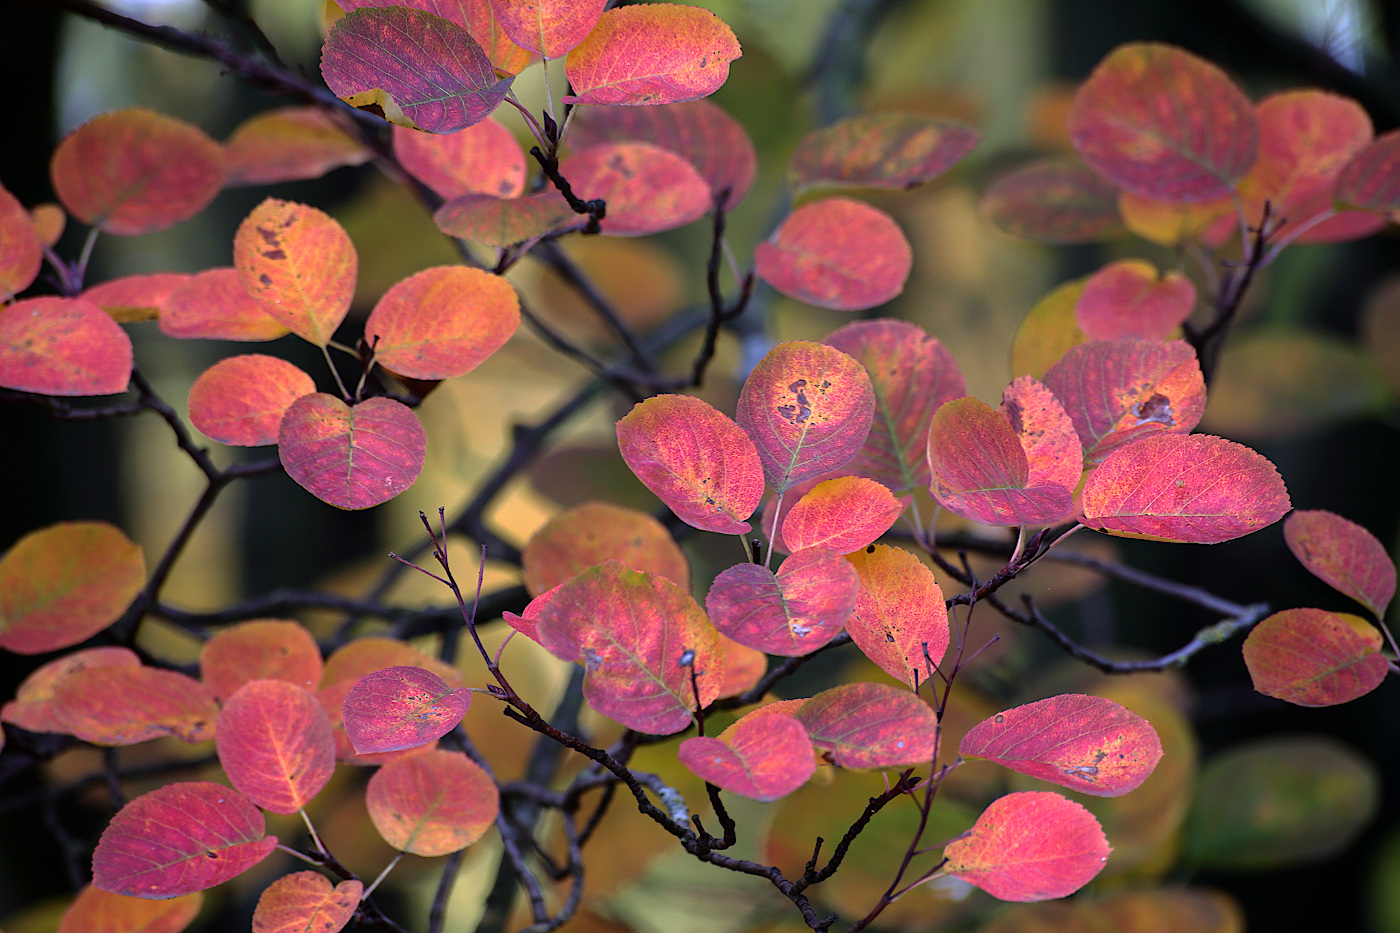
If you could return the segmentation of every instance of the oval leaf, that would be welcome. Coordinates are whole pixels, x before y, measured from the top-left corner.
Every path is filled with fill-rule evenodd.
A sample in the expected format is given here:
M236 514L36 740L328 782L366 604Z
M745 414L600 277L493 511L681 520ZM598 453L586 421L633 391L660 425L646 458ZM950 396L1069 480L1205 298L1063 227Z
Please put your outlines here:
M942 591L930 569L913 554L903 549L884 545L872 545L846 558L856 570L860 583L860 593L846 627L854 642L867 657L892 677L916 689L933 676L932 667L939 665L947 649L950 634L947 610Z
M633 509L601 502L589 502L558 514L531 536L522 554L522 574L531 596L536 596L566 581L586 569L610 559L619 560L630 568L664 577L685 590L690 587L690 571L687 559L664 526L650 515Z
M1085 525L1108 534L1174 542L1219 543L1251 533L1280 520L1291 507L1286 487L1272 463L1251 449L1216 436L1162 434L1142 439L1113 451L1087 479L1081 496Z
M393 285L378 302L365 323L365 339L374 346L375 360L395 373L415 379L439 380L467 373L503 346L520 326L519 302L514 289L503 277L481 270L456 265L426 269Z
M808 548L822 548L842 555L862 549L882 536L899 518L905 507L883 484L862 477L846 476L824 481L805 494L786 514L781 525L783 541L788 551L793 553Z
M254 116L239 125L224 144L228 173L227 186L257 185L318 178L334 168L364 164L371 156L364 144L349 134L320 107L277 107Z
M1001 797L986 808L967 835L948 844L944 850L946 872L988 892L1001 900L1025 902L1062 898L1078 890L1100 873L1111 851L1099 823L1083 806L1050 792L1018 792Z
M1384 679L1390 667L1381 652L1383 641L1381 633L1361 618L1309 608L1283 610L1261 621L1249 634L1241 649L1256 692L1302 706L1313 707L1330 706L1348 702L1374 690Z
M44 297L18 301L0 310L0 387L57 396L109 395L126 391L132 370L133 356L131 341L121 327L101 308L84 299Z
M797 144L788 169L789 182L795 192L823 184L851 187L910 188L936 178L961 161L981 141L981 134L964 123L912 113L874 113L851 117L808 134Z
M371 819L382 837L397 850L421 856L434 857L458 851L478 840L493 824L499 810L499 792L491 776L461 753L434 750L386 763L371 778L365 793L365 801Z
M1149 722L1121 705L1100 697L1065 693L1000 712L968 730L960 744L959 753L966 757L987 759L1024 774L1093 796L1116 797L1135 789L1146 780L1162 756L1162 744Z
M319 648L308 630L298 622L275 619L260 619L243 622L218 631L203 645L199 660L201 680L218 698L224 701L246 683L255 680L281 680L314 692L322 679L323 664Z
M404 6L434 14L455 23L468 31L489 56L498 74L504 76L517 74L530 64L532 57L528 51L517 46L504 32L493 9L491 0L338 0L337 5L347 11L363 8L376 8L390 6Z
M1330 586L1365 605L1379 618L1384 616L1396 589L1396 569L1384 546L1366 529L1336 514L1321 510L1304 510L1289 515L1284 524L1284 536L1290 550L1303 566Z
M663 395L644 400L615 424L620 453L632 472L687 524L700 529L726 534L743 534L751 528L747 520L760 503L764 488L763 467L753 441L743 429L703 400L687 396Z
M277 837L265 835L265 820L256 806L228 787L210 782L184 782L170 784L131 800L113 818L101 836L93 856L93 886L111 893L151 899L172 898L213 887L238 875L265 859L277 845Z
M213 696L203 684L179 672L143 666L89 666L68 674L55 684L53 711L67 733L88 742L106 746L124 746L172 735L190 744L214 738L218 709Z
M365 675L346 694L342 709L344 727L356 752L360 754L401 750L424 745L450 732L463 718L470 705L471 693L464 688L453 689L440 677L428 670L411 666L394 666Z
M1117 48L1102 61L1076 93L1069 117L1070 139L1085 162L1119 186L1140 195L1173 202L1197 202L1228 194L1255 162L1259 132L1250 101L1219 67L1175 47L1158 43L1128 43Z
M343 509L364 509L387 501L410 487L421 472L425 457L426 433L411 409L396 401L380 397L370 398L351 408L335 396L319 393L301 397L288 408L279 427L279 456L289 476L322 501Z
M1092 340L1138 339L1159 340L1170 337L1193 312L1197 291L1190 280L1176 272L1160 273L1151 263L1142 260L1130 259L1110 263L1088 278L1076 306L1076 318L1085 335Z
M1004 391L999 411L1007 420L1025 452L1028 468L1028 483L1032 486L1044 483L1062 486L1072 490L1078 485L1083 469L1079 438L1072 421L1059 401L1044 384L1029 376L1021 376L1013 381Z
M718 574L706 598L706 609L715 627L739 643L767 653L784 656L802 656L817 650L839 634L853 610L860 586L854 569L835 552L815 548L796 552L784 561L776 575L765 566L741 562Z
M564 103L639 105L675 103L705 97L717 90L728 79L729 63L741 56L740 46L731 29L711 11L666 2L614 8L603 13L590 33L566 58L565 70L574 94L563 98Z
M89 667L104 666L140 666L139 656L127 647L103 646L75 651L61 656L41 666L29 674L18 687L15 698L0 708L0 719L33 732L64 733L67 726L58 716L54 708L54 692L59 682L69 674Z
M436 211L433 219L440 230L451 236L494 247L505 247L541 236L559 226L575 216L564 201L551 191L539 194L503 199L488 195L465 195L452 199Z
M225 701L217 722L216 745L218 758L234 787L263 809L289 815L303 808L328 783L335 766L335 748L329 716L308 689L280 680L259 680L246 683Z
M508 37L522 48L539 54L548 59L561 58L581 43L594 28L606 4L605 0L489 0L498 24Z
M114 526L100 522L72 522L53 525L34 531L19 540L0 559L0 648L22 654L37 654L77 645L115 622L137 595L147 580L142 550Z
M151 900L110 893L89 885L84 887L59 920L57 933L180 933L193 923L203 904L203 894L198 892L166 900Z
M1378 137L1359 152L1344 166L1338 176L1334 196L1340 204L1362 210L1388 213L1400 209L1400 130L1393 130Z
M298 367L280 358L259 354L249 354L225 358L197 377L190 390L189 409L191 423L206 436L225 444L236 446L259 446L277 443L280 423L288 407L298 399L316 392L312 377Z
M786 296L821 307L845 311L862 310L886 303L901 293L912 266L912 248L896 222L887 214L864 203L845 198L829 198L804 205L791 213L768 240L758 245L755 251L755 274Z
M99 306L120 324L157 318L162 307L174 292L194 277L184 273L153 273L119 277L85 289L79 297Z
M397 6L354 10L336 21L323 46L320 71L330 90L352 106L376 112L395 125L436 133L451 133L481 122L495 110L510 89L513 78L498 79L488 55L464 28L451 21L423 11Z
M601 145L571 155L560 164L559 172L570 181L575 193L582 199L603 199L608 209L600 227L603 233L620 236L642 236L684 226L704 216L711 206L709 186L690 163L675 153L651 144L634 142Z
M267 341L283 336L290 332L287 326L267 311L264 305L249 293L237 269L230 267L206 270L178 285L159 306L159 328L168 336L181 339L201 338L240 341Z
M781 493L801 481L830 473L844 466L860 450L870 432L875 399L870 377L858 362L835 349L821 344L798 341L779 344L760 361L746 379L737 404L736 419L754 441L768 483Z
M169 228L199 213L219 192L225 180L224 154L221 146L193 125L144 109L129 109L98 115L69 134L54 151L50 167L55 192L68 212L84 222L116 235L140 235Z
M0 185L0 301L5 301L28 288L37 276L43 260L43 244L29 214L18 200Z
M709 783L741 796L765 802L780 799L805 784L816 770L812 744L801 724L788 716L776 715L744 716L723 738L696 737L683 740L678 750L678 758L683 765Z
M252 918L252 933L337 933L348 925L360 903L364 885L360 880L344 880L333 887L329 879L316 871L301 871L275 879L260 896Z
M932 761L936 753L938 720L934 711L913 693L893 686L871 683L856 683L831 688L806 701L793 715L806 728L813 744L839 767L869 769L921 764Z
M1125 233L1118 209L1118 189L1076 159L1047 159L1031 163L998 178L984 193L979 204L981 213L1002 231L1011 235L1051 243L1085 243L1114 239Z
M393 128L392 144L394 153L403 168L447 200L470 194L489 195L498 198L513 198L523 193L526 173L525 157L513 135L501 123L489 119L447 135L431 134L398 127Z

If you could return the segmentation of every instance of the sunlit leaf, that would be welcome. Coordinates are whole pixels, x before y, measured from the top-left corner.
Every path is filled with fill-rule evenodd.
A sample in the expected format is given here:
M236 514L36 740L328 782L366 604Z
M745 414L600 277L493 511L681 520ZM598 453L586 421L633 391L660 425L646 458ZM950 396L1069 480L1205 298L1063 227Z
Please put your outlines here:
M846 627L854 642L867 657L892 677L916 688L934 675L932 669L941 663L949 642L949 622L943 594L930 569L908 550L884 545L872 545L846 557L858 573L861 591Z
M604 199L608 208L601 228L603 233L620 236L640 236L684 226L704 216L711 206L709 185L688 161L668 150L643 142L605 144L574 153L560 164L560 173L569 180L576 195L586 200Z
M525 156L512 134L498 121L487 119L451 134L439 135L394 126L392 138L393 151L403 168L447 200L470 194L490 195L499 198L513 198L523 193L526 173Z
M577 216L555 192L542 193L504 199L482 194L469 194L453 198L436 211L433 218L439 229L451 236L494 247L505 247L541 236Z
M16 542L0 558L0 648L23 654L37 654L77 645L115 622L147 582L143 551L114 526L101 522L64 522L33 531Z
M538 53L549 59L561 58L581 43L594 28L606 5L605 0L490 0L498 24L511 40L524 49Z
M1291 551L1304 567L1329 585L1366 606L1380 619L1384 616L1396 589L1396 569L1384 546L1365 528L1331 512L1320 510L1303 510L1289 515L1284 524L1285 539Z
M790 213L768 241L759 244L755 251L755 270L758 276L783 294L809 304L844 311L862 310L884 304L901 294L912 266L912 249L897 223L887 214L862 202L838 197L811 202Z
M782 524L783 541L790 553L809 548L823 548L841 554L847 554L862 549L882 536L898 519L905 507L883 484L862 477L846 476L824 481L803 496L787 513Z
M796 192L821 184L847 187L910 188L936 178L961 161L981 141L981 134L963 122L911 113L888 112L854 116L807 134L798 144L788 167L788 181Z
M686 523L702 530L741 535L751 529L747 520L761 501L764 485L763 467L752 439L735 423L702 400L687 396L661 395L640 402L616 424L619 451L634 474Z
M1360 151L1343 167L1338 175L1334 195L1337 202L1345 206L1363 210L1387 213L1400 209L1400 130L1393 130L1376 138Z
M817 650L839 634L854 608L859 590L858 578L853 568L834 551L812 548L794 553L783 562L776 575L766 567L742 561L721 572L715 579L704 601L713 626L738 642L772 655L801 656Z
M871 430L858 454L843 467L846 472L873 479L900 493L926 487L930 483L926 453L927 430L933 414L942 403L966 394L966 384L958 365L944 345L915 324L893 319L855 321L831 333L824 342L862 363L870 377L876 401Z
M754 441L767 482L781 493L799 482L833 472L848 463L861 448L870 431L875 402L872 381L861 364L830 346L800 341L780 344L763 357L746 379L737 404L736 419Z
M1085 342L1087 338L1079 327L1074 310L1084 287L1086 279L1077 279L1059 285L1036 303L1026 315L1014 336L1011 349L1011 370L1014 376L1029 375L1039 380L1044 380L1046 372L1073 347Z
M134 361L131 341L119 325L99 307L81 298L42 297L18 301L0 310L0 387L59 396L109 395L126 391Z
M337 933L349 923L360 902L364 887L362 882L354 879L341 881L333 887L330 879L316 871L301 871L278 878L267 887L259 898L252 919L252 933Z
M345 697L342 708L344 727L356 752L360 754L395 751L424 745L448 733L460 722L470 705L471 693L463 687L455 689L431 671L414 666L394 666L367 674L356 682Z
M352 136L322 108L309 106L289 106L266 111L249 118L238 126L224 144L227 173L226 186L269 184L287 181L319 178L334 168L364 164L372 155L363 143Z
M770 715L755 717L751 715L741 719L719 738L697 737L684 740L677 751L683 765L710 783L738 795L761 801L777 800L804 785L816 770L812 743L802 725L788 716Z
M740 46L731 29L710 10L670 3L651 3L614 8L603 13L590 33L566 58L565 71L574 93L562 99L567 104L659 105L703 98L717 90L728 78L730 62L741 56Z
M234 787L263 809L282 814L292 814L305 806L328 783L335 766L335 748L329 716L307 688L280 680L257 680L246 683L225 700L217 721L216 746L219 760Z
M1201 201L1227 194L1254 164L1259 132L1250 101L1219 67L1175 47L1158 43L1131 43L1119 46L1103 60L1076 93L1068 124L1073 144L1085 162L1120 187L1148 197L1181 202Z
M1057 794L1046 792L1021 792L1005 795L989 805L966 836L945 846L946 872L982 889L1002 900L1024 902L1057 899L1077 891L1100 873L1111 851L1098 821L1081 806Z
M110 893L89 885L83 888L59 920L57 933L180 933L194 921L203 904L203 894L198 892L166 900L151 900Z
M1076 304L1076 316L1079 326L1090 340L1138 339L1159 340L1169 338L1194 310L1197 292L1190 280L1176 272L1160 273L1150 262L1129 258L1110 263L1089 277Z
M268 312L264 305L249 293L237 269L228 267L204 270L175 287L159 306L159 327L168 336L184 339L199 338L244 341L268 341L290 333L288 326Z
M99 306L120 324L155 319L171 295L194 277L188 273L153 273L119 277L85 289L79 297Z
M840 767L862 769L885 768L929 763L937 751L937 717L934 711L915 694L893 686L871 683L852 683L829 689L806 701L793 715L806 729L814 745Z
M170 734L190 744L214 738L218 709L213 696L203 684L179 672L146 666L111 665L87 667L67 673L54 686L53 713L64 726L63 731L90 743L107 746L129 746Z
M1091 465L1130 441L1167 432L1186 435L1200 421L1205 405L1205 383L1193 349L1183 341L1124 341L1095 341L1072 347L1046 373L1043 381L1064 406L1079 433L1086 465Z
M1177 542L1218 543L1252 533L1281 519L1291 507L1286 487L1273 464L1250 448L1210 435L1157 434L1115 449L1088 477L1081 496L1085 525L1108 534Z
M1374 690L1386 677L1390 666L1381 651L1384 638L1374 626L1359 617L1310 608L1297 608L1274 613L1252 629L1241 648L1256 692L1301 706L1316 707L1347 703Z
M0 302L23 291L37 278L43 259L42 243L28 213L20 202L4 187L0 185Z
M979 206L983 215L1004 232L1016 236L1052 243L1096 242L1117 238L1124 233L1117 206L1118 190L1078 160L1048 159L1031 163L1000 177L984 192Z
M140 108L100 114L70 133L55 150L49 167L55 191L70 215L112 234L137 235L166 229L194 216L212 201L225 181L223 148L194 125Z
M423 467L427 434L413 412L402 403L383 397L370 398L351 407L335 396L319 393L304 396L289 406L279 426L279 456L288 475L316 497L341 509L369 508L393 498L413 484Z
M1119 704L1097 696L1065 693L997 713L966 733L958 749L964 757L988 759L1016 771L1094 796L1120 796L1138 787L1149 776L1162 756L1162 745L1150 723Z
M335 23L323 46L320 71L330 90L352 106L376 112L395 125L437 133L451 133L475 124L489 116L509 91L512 78L499 79L486 53L465 29L451 21L424 11L395 7L353 10Z
M298 622L276 619L256 619L220 629L203 645L199 659L201 680L219 700L226 700L245 683L255 680L281 680L315 691L322 678L323 664L319 648L308 630Z
M477 841L494 823L499 807L499 791L487 772L459 752L434 750L386 764L371 777L364 795L371 819L382 837L394 848L420 856L435 857L455 852Z
M506 343L519 326L519 302L513 286L499 275L463 266L444 266L423 270L392 286L378 302L365 323L366 340L373 344L376 360L395 373L417 379L444 379L469 372Z
M277 443L279 426L288 407L298 399L316 392L312 377L298 367L280 358L259 354L247 354L224 358L200 375L190 388L189 409L191 423L203 434L222 443L237 446L259 446Z
M999 411L1006 419L1024 450L1027 460L1029 485L1051 484L1074 490L1082 474L1082 455L1078 436L1073 424L1063 406L1044 384L1029 376L1021 376L1011 382L1004 391Z
M566 581L587 568L611 559L619 560L632 569L660 575L686 590L690 584L689 562L665 527L649 514L608 503L592 502L559 513L530 537L522 555L522 574L531 595L538 595Z
M234 262L246 290L269 314L299 336L320 347L326 346L348 311L354 293L358 264L355 249L344 229L325 213L303 204L268 198L252 211L240 225L234 239Z
M0 707L0 719L33 732L65 733L67 727L54 710L54 691L59 681L71 673L91 667L104 666L140 666L139 656L131 649L115 646L102 646L75 651L62 655L31 672L18 687L15 698Z
M265 835L265 820L256 806L228 787L210 782L171 783L131 800L113 818L101 836L93 856L93 886L110 893L153 899L172 898L213 887L238 875L266 858L278 844L275 836Z

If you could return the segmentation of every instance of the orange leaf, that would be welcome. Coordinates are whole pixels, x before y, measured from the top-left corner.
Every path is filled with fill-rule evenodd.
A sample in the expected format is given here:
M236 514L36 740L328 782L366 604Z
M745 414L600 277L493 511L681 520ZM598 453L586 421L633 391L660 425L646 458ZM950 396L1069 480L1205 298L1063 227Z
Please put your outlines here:
M902 292L912 266L912 248L898 225L889 215L864 203L846 198L830 198L803 205L788 216L769 239L755 249L755 270L758 276L783 294L809 304L844 311L864 310L892 300Z
M79 298L43 297L18 301L0 310L0 386L48 395L63 396L109 395L124 392L129 382L133 360L131 341L121 327L98 306Z
M147 578L142 550L113 525L100 522L71 522L52 525L25 535L0 557L0 648L23 654L39 654L79 644L116 621L139 593Z
M209 639L201 650L199 662L201 679L220 701L227 699L245 683L255 680L282 680L315 692L322 676L323 664L319 648L308 630L298 622L276 619L261 619L247 621L222 629Z
M1190 203L1153 199L1126 191L1119 193L1118 210L1128 231L1152 242L1174 247L1188 240L1207 239L1215 234L1217 223L1229 223L1232 230L1236 222L1233 196L1223 196L1200 202Z
M1054 243L1098 242L1117 238L1124 233L1117 206L1118 189L1076 159L1044 159L1026 165L1000 177L984 192L979 206L983 215L1004 232L1014 236Z
M416 379L435 380L461 375L471 371L505 344L520 325L519 302L513 286L501 276L462 266L445 266L423 270L391 286L376 305L365 323L365 338L373 345L376 360L394 373Z
M839 634L853 610L859 591L858 577L852 567L834 551L812 548L796 552L785 560L776 574L764 566L746 562L730 566L716 577L705 599L706 609L715 627L740 643L772 655L803 656L817 650Z
M1076 307L1076 318L1085 335L1092 340L1138 339L1159 340L1169 338L1194 310L1197 290L1189 279L1176 272L1160 273L1151 263L1142 260L1130 259L1110 263L1088 278Z
M402 167L447 200L470 194L490 195L497 198L513 198L521 194L524 188L526 170L525 157L514 137L504 126L491 118L451 134L443 135L422 132L395 126L392 131L393 150Z
M43 260L43 245L29 214L18 200L4 187L0 185L0 301L4 301L28 288L37 276Z
M670 3L650 3L611 9L601 15L592 31L566 57L565 70L574 94L563 98L565 104L600 104L633 105L676 103L709 96L727 81L730 63L741 56L740 46L731 29L710 10Z
M606 4L605 0L491 0L491 6L500 27L512 41L524 49L538 53L549 59L561 58L581 43L594 28Z
M938 666L947 650L950 634L947 611L943 594L930 569L913 554L903 549L884 545L872 545L846 557L856 570L860 581L860 592L853 612L846 624L847 631L863 653L890 676L915 688L934 675L929 665Z
M493 824L499 810L499 791L489 775L462 753L436 750L387 763L372 776L365 793L365 801L372 821L382 837L394 848L419 856L434 857L458 851L478 840Z
M214 440L233 446L259 446L277 443L279 425L288 407L298 399L315 392L315 385L311 377L298 367L280 358L259 354L249 354L225 358L200 375L190 388L189 409L191 423L200 431Z
M335 748L329 716L308 689L280 680L257 680L248 682L226 699L217 721L216 744L218 758L233 786L263 809L282 814L292 814L303 808L328 783L335 766Z
M316 871L301 871L275 879L260 896L252 918L252 933L337 933L349 923L360 902L364 886L360 880L344 880L332 887L330 879Z
M1359 617L1310 608L1284 610L1267 617L1252 629L1241 649L1256 692L1301 706L1322 707L1349 702L1374 690L1385 679L1390 667L1381 650L1384 641L1378 629Z
M692 165L680 156L650 143L605 144L575 153L563 161L558 171L571 182L575 194L584 199L604 199L608 209L601 228L603 233L620 236L640 236L680 227L703 217L711 206L709 186Z
M788 168L788 180L796 193L821 184L845 187L910 188L934 179L961 161L981 141L981 134L964 123L912 113L874 113L855 116L807 134L798 144Z
M433 218L439 229L451 236L494 247L505 247L544 235L575 216L565 201L552 191L505 199L483 194L468 194L453 198L436 211Z
M115 665L86 667L66 674L54 686L53 713L64 726L63 731L90 743L107 746L132 745L171 734L188 743L206 741L214 737L218 709L213 696L203 684L179 672L144 666Z
M738 795L760 801L778 800L805 784L815 771L813 747L804 727L796 719L780 715L748 716L742 718L720 738L696 737L681 741L677 756L684 766L708 782Z
M806 701L793 715L806 729L814 745L840 767L859 769L886 768L929 763L936 755L938 719L934 711L914 693L893 686L871 683L852 683L829 689Z
M157 317L162 307L175 291L194 277L188 273L154 273L123 276L85 289L79 297L100 307L120 323L150 320Z
M351 407L332 395L317 393L301 397L289 406L279 426L279 456L290 478L321 500L341 509L365 509L388 501L411 486L423 469L427 435L411 409L399 402L381 397L370 398Z
M113 646L100 646L76 651L63 655L31 672L18 687L15 698L0 708L0 719L33 732L64 733L67 727L54 710L54 692L58 683L69 674L89 667L106 666L140 666L139 656L128 648Z
M787 550L793 553L806 548L823 548L843 555L860 550L879 538L897 521L906 506L881 483L861 477L845 476L824 481L809 491L787 512L782 523L782 537Z
M1074 490L1082 475L1082 455L1075 427L1061 403L1045 385L1029 376L1020 376L1004 390L1000 412L1007 420L1026 454L1028 469L1027 485L1051 484Z
M66 209L79 219L112 234L137 235L167 229L199 213L219 192L226 178L222 147L193 125L140 108L101 114L70 133L54 151L50 168L54 189Z
M278 338L290 332L288 327L248 291L238 270L229 267L204 270L174 288L160 305L159 324L161 331L169 336L181 339L201 338L240 341L265 341Z
M281 107L255 115L239 125L224 144L228 173L227 186L239 186L318 178L334 168L364 164L370 157L370 152L362 143L350 135L320 107Z
M1396 569L1385 547L1366 529L1336 514L1321 510L1294 511L1284 522L1284 535L1289 548L1303 566L1330 586L1365 605L1379 618L1383 618L1396 589Z
M84 887L59 920L57 933L180 933L192 923L199 913L204 899L200 892L163 900L152 900L109 893L89 885Z
M590 502L559 513L531 536L522 554L522 571L527 589L536 596L566 581L586 569L609 559L618 559L631 568L661 576L686 589L690 587L690 571L687 559L663 525L649 514L607 503Z

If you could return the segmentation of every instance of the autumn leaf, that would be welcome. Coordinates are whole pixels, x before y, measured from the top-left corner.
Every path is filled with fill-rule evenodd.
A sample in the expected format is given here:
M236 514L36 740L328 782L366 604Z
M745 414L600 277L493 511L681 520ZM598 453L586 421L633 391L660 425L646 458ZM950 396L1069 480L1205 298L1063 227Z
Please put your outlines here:
M870 769L922 764L932 761L937 750L937 717L932 708L910 691L882 684L852 683L829 689L806 701L793 715L806 729L814 745L840 767Z
M433 750L385 764L372 776L366 789L365 800L372 822L383 838L396 849L421 856L432 857L450 854L475 842L494 824L499 808L499 792L495 783L484 770L460 752Z
M795 553L806 548L821 548L841 554L858 551L875 541L893 526L906 506L880 483L862 477L846 476L824 481L803 495L786 514L782 523L782 537L788 552Z
M1002 231L1010 235L1052 243L1085 243L1115 239L1124 233L1117 205L1118 189L1078 160L1058 158L1035 161L1000 177L983 193L979 206L981 213Z
M527 588L536 596L566 581L586 569L610 559L620 560L630 568L659 575L686 589L690 582L689 562L665 527L651 515L610 503L590 502L559 513L531 536L522 554L522 571Z
M860 593L846 627L854 642L867 657L892 677L915 688L930 679L946 653L950 635L948 616L943 594L930 569L910 551L886 545L872 545L846 557L856 570L860 581Z
M239 124L224 144L228 187L255 185L319 178L336 167L360 165L369 160L371 153L362 142L353 137L321 107L279 107L259 113Z
M501 276L462 266L444 266L423 270L393 285L376 304L365 323L366 340L374 347L375 360L393 372L413 379L436 380L466 374L506 344L520 324L519 301L514 288Z
M741 719L718 738L698 737L683 740L678 750L679 761L692 772L724 790L758 801L773 801L785 796L805 784L815 771L813 747L802 724L790 717L778 715L750 716Z
M860 586L854 569L834 551L812 548L794 553L785 560L776 574L764 566L743 561L726 569L716 577L706 597L706 609L715 627L740 643L772 655L793 656L809 655L839 634L854 607Z
M333 395L318 393L301 397L289 406L279 425L278 454L289 477L324 502L343 509L364 509L383 503L412 486L423 469L427 434L411 409L397 401L382 397L371 397L351 407Z
M1303 566L1330 586L1363 604L1379 618L1384 616L1396 589L1396 568L1385 547L1366 529L1336 514L1321 510L1301 510L1289 515L1284 524L1284 536L1290 550Z
M206 641L200 652L199 662L201 679L219 700L225 700L247 682L255 680L282 680L314 692L320 683L324 666L319 648L309 631L298 622L278 619L255 619L222 628Z
M574 94L563 97L565 104L657 105L681 102L709 96L727 81L730 63L742 54L731 29L710 10L670 3L650 3L616 8L604 12L586 38L568 53L564 67Z
M56 933L180 933L193 923L203 905L203 893L197 892L169 899L151 900L111 893L89 885L84 886L59 920Z
M190 422L203 434L222 443L235 446L259 446L277 443L280 424L288 408L299 399L315 392L315 383L309 375L293 364L279 358L261 354L247 354L224 358L200 375L190 388L189 401Z
M981 134L962 122L911 113L887 112L854 116L807 134L797 145L788 168L789 183L798 192L819 184L847 187L910 188L938 177L962 160L981 141Z
M1391 667L1381 651L1384 642L1380 631L1360 617L1303 607L1274 613L1252 628L1241 649L1256 692L1301 706L1316 707L1343 704L1371 692L1384 680Z
M0 310L0 387L57 396L111 395L127 390L134 360L131 342L124 330L98 306L80 298L42 297L17 301Z
M216 747L219 760L231 783L250 800L273 813L292 814L303 808L328 783L335 766L335 746L329 716L308 689L282 680L254 680L243 685L225 700L217 722Z
M900 295L912 267L912 248L896 222L888 214L864 203L847 198L834 197L805 204L791 213L768 240L755 247L755 274L783 294L812 305L844 311L857 311L881 305Z
M275 879L263 892L254 910L251 933L337 933L349 923L359 905L364 888L363 882L353 879L345 880L333 886L329 878L316 871L301 871Z
M397 751L417 747L436 740L456 727L470 706L471 692L463 688L455 689L431 671L418 667L401 665L388 667L365 675L354 684L345 697L342 707L344 727L357 754Z

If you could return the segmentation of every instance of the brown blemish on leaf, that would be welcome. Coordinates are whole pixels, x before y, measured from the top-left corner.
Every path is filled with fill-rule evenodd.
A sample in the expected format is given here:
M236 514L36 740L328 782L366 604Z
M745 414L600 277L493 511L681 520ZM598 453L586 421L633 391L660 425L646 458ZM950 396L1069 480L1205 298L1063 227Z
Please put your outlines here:
M1153 422L1162 424L1168 427L1176 426L1174 414L1169 398L1158 393L1132 407L1132 412L1138 426Z
M1021 405L1016 399L1008 399L1003 402L1006 416L1014 432L1018 435L1024 433L1023 414L1023 410Z
M810 417L812 409L804 390L808 384L805 379L798 379L788 386L789 390L796 396L796 405L778 405L777 412L782 418L794 424L800 424L804 422Z

